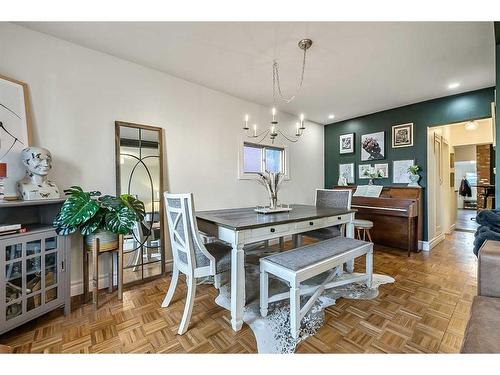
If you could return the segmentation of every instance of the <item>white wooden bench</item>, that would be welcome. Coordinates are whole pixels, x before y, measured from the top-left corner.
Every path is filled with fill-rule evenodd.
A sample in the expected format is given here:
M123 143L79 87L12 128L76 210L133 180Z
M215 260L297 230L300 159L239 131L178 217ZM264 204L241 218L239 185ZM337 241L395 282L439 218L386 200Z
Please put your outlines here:
M324 290L335 287L352 283L365 281L368 287L372 286L373 266L373 243L342 237L338 237L319 242L260 259L260 305L261 315L265 317L268 311L268 303L290 298L290 316L292 337L297 338L299 333L300 322ZM363 255L366 255L366 274L342 277L336 280L334 273L319 286L305 287L301 288L301 283L311 278ZM286 281L290 284L290 291L269 297L268 295L269 273ZM312 294L303 307L300 307L300 296Z

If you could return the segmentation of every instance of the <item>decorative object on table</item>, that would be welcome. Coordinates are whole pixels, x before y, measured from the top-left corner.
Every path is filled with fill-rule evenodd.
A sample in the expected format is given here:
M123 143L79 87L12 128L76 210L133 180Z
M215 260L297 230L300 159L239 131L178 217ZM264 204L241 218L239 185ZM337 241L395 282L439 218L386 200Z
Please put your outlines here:
M267 172L262 173L258 173L259 178L256 180L259 182L266 188L269 197L269 201L268 212L281 208L278 205L278 192L280 185L283 180L285 176L283 173L279 172L275 173L276 172Z
M392 148L410 147L413 146L413 123L404 124L392 126Z
M374 167L370 164L359 164L358 167L359 179L369 179L368 172Z
M354 143L355 145L354 138L354 133L349 133L351 134L340 135L339 140L339 146L340 154L343 154L354 153Z
M374 166L375 170L376 170L380 171L381 177L379 178L389 178L389 167L387 163L382 163L380 164L375 164Z
M369 185L373 185L373 180L375 179L384 178L384 175L382 170L380 169L376 169L374 166L373 168L370 164L370 168L365 168L363 171L364 175L369 179Z
M4 190L4 180L7 176L7 164L5 163L0 163L0 200L3 200L5 195Z
M97 307L98 277L98 257L100 253L118 251L119 276L118 280L119 298L121 299L123 280L123 238L117 238L131 233L136 223L144 220L145 210L143 202L128 194L123 194L117 197L108 195L101 196L99 191L84 192L80 186L73 186L63 192L68 196L53 224L58 234L63 236L71 234L79 230L84 237L85 248L84 255L84 274L88 274L88 253L92 250L93 262L93 293L94 307ZM109 289L112 290L112 266L109 275ZM86 295L88 278L84 282L84 299ZM113 264L112 254L110 263Z
M4 179L5 191L5 196L12 196L16 194L16 181L23 177L24 171L22 161L20 156L22 149L30 145L31 141L31 118L29 108L29 100L28 87L25 83L0 75L0 162L7 163L9 167L9 177Z
M55 199L60 198L59 189L55 183L49 180L47 176L52 166L52 157L50 151L41 147L29 147L22 150L21 157L26 170L26 174L24 178L17 182L17 188L20 198L25 200Z
M385 159L385 132L378 132L376 133L366 134L361 136L361 160L364 161Z
M408 168L414 165L414 160L408 159L410 160L397 160L393 161L393 183L403 184L407 184L411 182L409 176Z
M413 166L409 166L407 170L409 174L409 178L410 182L408 185L408 186L415 187L419 187L418 182L420 178L419 171L422 169L417 165L411 165Z
M248 138L254 139L254 142L261 143L268 135L272 143L280 135L291 142L297 142L305 129L304 120L304 115L300 114L300 122L296 123L295 133L292 137L288 135L278 127L276 104L276 100L279 99L287 104L292 102L302 87L305 71L307 50L311 47L313 43L311 39L303 39L298 42L298 46L303 52L302 70L299 84L295 94L289 97L284 97L281 86L279 72L279 65L276 59L273 60L272 70L273 78L273 106L271 111L272 115L272 119L269 126L259 133L258 128L258 124L254 123L252 126L252 131L250 134L249 120L250 118L248 114L245 117L243 130Z
M354 177L355 179L354 172L354 163L349 163L345 164L339 164L339 180L338 185L341 186L346 186L350 183L354 183Z

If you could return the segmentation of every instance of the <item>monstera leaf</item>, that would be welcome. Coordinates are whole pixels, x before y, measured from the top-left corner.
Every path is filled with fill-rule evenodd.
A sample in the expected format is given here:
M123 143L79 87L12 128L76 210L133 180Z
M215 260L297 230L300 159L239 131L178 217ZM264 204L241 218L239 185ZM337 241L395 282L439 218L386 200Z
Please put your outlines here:
M123 203L121 199L118 197L107 195L105 195L101 197L100 196L99 201L102 207L112 211L118 211L123 207Z
M145 214L145 210L144 203L133 196L128 194L121 194L120 198L123 204L135 213L136 217L136 221L142 221L144 218Z
M54 220L53 225L56 229L55 229L57 234L63 236L71 234L77 231L78 227L76 226L66 226L62 221L59 214L58 214Z
M99 210L98 212L80 227L80 231L82 235L89 235L95 232L98 228L102 228L105 215L105 213L103 210Z
M73 186L64 192L69 195L69 196L63 205L56 221L56 225L68 228L78 227L81 224L87 221L96 214L100 207L99 203L91 197L97 192L90 193L84 192L79 186Z
M118 211L110 212L106 213L105 218L105 229L117 234L129 234L134 226L136 222L136 213L128 207L123 207Z

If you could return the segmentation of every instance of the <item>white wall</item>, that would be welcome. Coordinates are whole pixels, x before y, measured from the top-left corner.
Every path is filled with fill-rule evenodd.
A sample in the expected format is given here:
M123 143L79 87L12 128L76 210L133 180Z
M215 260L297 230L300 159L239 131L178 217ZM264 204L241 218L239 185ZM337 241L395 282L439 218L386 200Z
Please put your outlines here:
M237 180L238 143L240 139L243 115L248 112L262 126L269 121L269 108L262 106L122 60L8 23L0 23L0 73L29 84L33 117L34 144L48 148L53 154L54 168L51 178L63 187L78 183L85 189L96 189L106 193L115 193L114 121L119 120L159 126L165 128L166 172L166 188L173 192L194 192L198 209L226 208L266 203L266 191L254 181ZM307 122L307 129L299 142L289 145L290 153L291 180L286 182L282 188L280 200L286 203L313 203L314 189L324 185L324 165L323 126ZM81 249L73 249L72 279L75 284L81 281ZM291 134L296 118L280 113L280 124L289 124Z

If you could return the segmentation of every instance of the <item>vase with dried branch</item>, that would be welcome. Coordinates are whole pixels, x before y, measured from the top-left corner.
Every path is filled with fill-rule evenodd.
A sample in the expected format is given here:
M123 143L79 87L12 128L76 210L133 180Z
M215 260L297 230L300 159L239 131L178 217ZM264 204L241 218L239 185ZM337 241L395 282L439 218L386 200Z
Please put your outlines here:
M259 177L257 180L259 182L265 187L268 193L269 197L270 204L269 209L273 210L277 208L278 196L278 192L280 185L283 180L285 176L283 173L279 172L275 173L276 172L267 172L262 173L258 173Z

